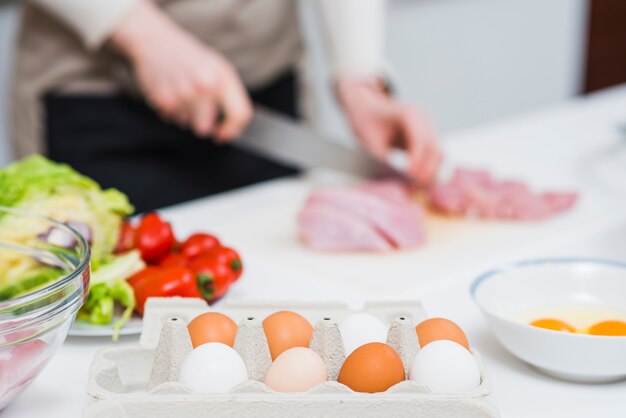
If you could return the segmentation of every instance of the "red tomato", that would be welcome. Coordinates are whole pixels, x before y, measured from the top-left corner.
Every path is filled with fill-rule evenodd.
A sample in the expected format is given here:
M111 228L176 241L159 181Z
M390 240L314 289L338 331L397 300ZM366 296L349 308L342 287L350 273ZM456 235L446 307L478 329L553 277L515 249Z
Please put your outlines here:
M135 237L135 229L133 225L128 221L123 221L120 227L119 237L114 252L117 253L125 252L130 250L133 248Z
M231 270L234 276L234 280L238 280L243 272L243 266L240 255L233 249L228 247L221 247L209 253L213 256L217 263L227 265Z
M158 262L159 267L186 267L188 263L188 259L180 253L170 253Z
M145 303L149 297L169 297L174 296L203 298L203 294L199 291L198 282L195 275L190 269L178 267L168 267L164 268L158 268L151 274L146 276L137 286L133 286L137 304L136 309L139 314L143 315L144 307Z
M227 265L218 263L211 255L202 255L193 259L190 264L190 268L196 275L200 292L201 292L206 300L210 301L214 301L220 298L226 293L232 282L236 281L232 271Z
M175 240L173 232L171 227L168 223L161 219L157 213L147 213L141 220L137 228L135 238L135 247L141 251L142 257L146 262L155 262L170 252Z
M128 283L134 288L138 287L140 283L144 281L146 277L150 276L159 270L159 268L152 266L148 266L133 275L127 279Z
M171 251L175 253L180 253L181 248L182 244L180 241L176 240L175 241L173 244Z
M220 241L213 235L202 233L196 233L189 236L181 246L181 253L187 257L192 258L204 253L207 253L221 246Z

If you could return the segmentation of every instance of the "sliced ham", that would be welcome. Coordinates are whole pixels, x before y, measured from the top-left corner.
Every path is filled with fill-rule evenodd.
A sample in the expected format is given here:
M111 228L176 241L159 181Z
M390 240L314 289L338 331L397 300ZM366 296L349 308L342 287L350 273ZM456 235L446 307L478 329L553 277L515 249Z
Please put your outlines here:
M368 182L354 186L319 189L312 192L300 213L298 221L301 235L306 244L313 248L323 250L358 250L385 251L416 246L425 241L422 209L412 197L410 188L401 182L386 180L387 181ZM553 192L535 193L525 184L518 181L496 180L486 171L459 168L451 180L434 186L428 193L429 205L436 210L453 216L473 216L489 219L533 221L546 219L570 209L577 202L577 194L568 192Z
M332 206L308 203L299 214L300 232L306 244L313 248L321 250L361 250L384 251L392 249L391 244L372 226L365 221Z
M477 216L482 218L510 220L543 220L570 209L575 203L578 194L569 192L550 192L539 194L532 192L528 186L521 182L515 181L500 181L493 179L488 172L480 170L457 169L452 179L448 182L437 185L432 188L429 194L430 205L437 210L450 215L461 216Z
M574 206L578 198L578 194L574 192L568 192L570 193L562 192L558 193L552 192L546 192L541 195L541 199L554 211L559 212L567 210Z
M400 247L414 246L422 242L424 237L421 226L422 216L419 206L407 200L388 199L377 194L354 188L339 188L335 189L323 189L316 191L310 196L309 202L335 208L367 222L375 228L395 246Z
M422 212L420 207L412 200L406 187L398 182L383 181L362 184L357 186L320 189L311 194L299 216L300 231L306 243L313 248L333 250L371 250L376 251L415 246L423 242L425 237L422 225Z
M410 197L409 188L404 184L398 181L392 180L381 180L379 181L372 181L361 184L356 188L359 190L371 193L386 199L390 199L401 202L406 202Z

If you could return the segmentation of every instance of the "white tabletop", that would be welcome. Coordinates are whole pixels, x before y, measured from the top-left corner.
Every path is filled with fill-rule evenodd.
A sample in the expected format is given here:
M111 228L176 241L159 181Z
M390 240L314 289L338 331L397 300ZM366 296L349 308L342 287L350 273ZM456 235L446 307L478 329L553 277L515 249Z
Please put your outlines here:
M459 133L446 139L448 154L458 161L488 165L497 171L512 172L528 170L530 160L540 166L549 164L557 171L573 173L597 180L600 190L606 190L606 196L615 207L615 214L605 228L567 244L554 239L552 244L499 259L485 261L488 265L524 256L574 255L595 256L626 260L626 163L619 170L619 152L626 155L626 145L619 147L621 137L616 126L626 123L626 86L546 109L534 114ZM546 377L513 357L500 346L490 334L476 307L471 302L468 291L469 284L478 271L472 271L465 274L446 277L426 285L397 290L397 298L413 297L422 300L430 316L446 316L463 326L473 345L481 351L493 381L493 393L489 398L499 409L503 417L626 417L626 382L601 385L572 384ZM68 339L30 388L2 413L2 417L39 418L43 416L78 417L90 400L85 391L89 366L96 351L113 343L105 338L75 338ZM227 297L234 299L274 299L343 300L355 305L377 297L357 288L307 280L292 276L285 277L265 265L247 263L245 280L238 282ZM186 207L200 212L211 206L219 197L194 202ZM184 231L203 229L196 225L184 225L184 219L177 219L175 227ZM123 337L119 343L134 343L137 337ZM167 214L174 216L181 208L171 208ZM604 193L599 193L596 198L604 198ZM541 179L548 182L556 179Z

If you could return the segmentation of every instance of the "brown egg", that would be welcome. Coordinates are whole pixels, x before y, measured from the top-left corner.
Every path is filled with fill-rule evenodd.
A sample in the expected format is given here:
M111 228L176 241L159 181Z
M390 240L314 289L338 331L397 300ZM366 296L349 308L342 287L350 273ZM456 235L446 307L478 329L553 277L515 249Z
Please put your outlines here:
M386 344L378 342L373 342L361 346L352 352L347 358L341 368L337 381L349 387L356 392L365 392L369 393L382 392L405 379L404 366L399 356L393 348Z
M469 350L469 343L462 329L452 321L442 318L431 318L422 322L416 326L416 331L420 346L423 347L434 341L441 340L449 340L457 343Z
M290 311L279 311L267 317L263 322L263 326L272 359L275 360L280 354L289 349L295 347L309 347L309 345L313 331L313 327L305 318L298 314Z
M198 316L188 323L187 327L191 338L193 349L205 343L214 342L219 342L228 345L232 347L234 343L237 327L236 323L229 317L220 313L214 312L208 312Z

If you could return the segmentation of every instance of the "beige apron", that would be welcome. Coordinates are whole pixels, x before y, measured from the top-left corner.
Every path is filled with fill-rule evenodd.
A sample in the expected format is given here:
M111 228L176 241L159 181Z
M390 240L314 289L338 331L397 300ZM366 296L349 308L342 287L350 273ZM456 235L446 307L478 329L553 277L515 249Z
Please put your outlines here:
M24 3L21 25L17 40L12 97L12 136L16 152L20 156L35 152L45 152L42 127L45 116L41 104L42 96L49 91L72 93L103 94L122 91L137 92L137 88L130 69L124 59L107 45L95 51L89 51L74 33L54 17L35 6ZM223 53L237 68L246 86L253 88L261 86L282 73L299 65L302 58L302 45L295 0L156 0L168 15L200 39Z

